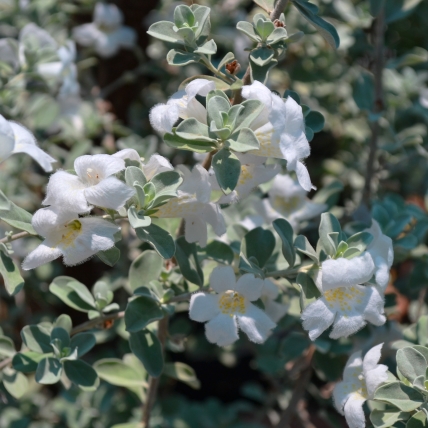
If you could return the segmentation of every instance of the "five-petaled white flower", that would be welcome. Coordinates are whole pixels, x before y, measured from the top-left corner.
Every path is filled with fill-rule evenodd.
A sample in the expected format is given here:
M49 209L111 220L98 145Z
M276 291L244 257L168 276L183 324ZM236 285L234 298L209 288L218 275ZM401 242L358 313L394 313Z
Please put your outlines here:
M382 343L374 347L366 353L363 360L361 350L351 355L345 367L343 380L336 385L333 394L335 405L337 409L340 413L345 415L346 420L350 428L365 428L365 417L363 409L364 402L368 399L373 399L374 393L377 388L388 379L387 366L378 363L381 356Z
M185 90L181 90L172 95L166 104L159 104L153 107L150 113L150 121L153 128L160 133L163 134L167 132L171 132L172 128L179 118L186 119L194 117L203 124L207 124L207 112L205 108L196 98L196 95L207 96L209 92L215 89L215 83L206 79L195 79L186 86Z
M270 180L280 171L280 165L265 165L266 158L249 154L237 153L236 154L241 163L241 171L237 185L234 190L229 195L223 195L218 201L219 204L235 203L247 196L257 186ZM213 188L220 189L214 172L211 168L210 172Z
M286 218L297 233L301 222L318 216L327 209L326 205L313 202L307 198L307 191L301 187L299 183L287 175L277 175L274 179L271 188L268 193L268 198L263 199L263 212L266 223L270 223L277 218Z
M51 176L47 188L47 195L43 202L44 205L58 206L65 210L81 213L88 212L91 208L90 204L100 207L117 210L123 206L127 200L134 196L135 190L112 175L117 173L125 168L125 161L118 157L102 154L92 156L88 155L78 157L73 164L77 175L71 174L65 171L59 171Z
M81 25L73 29L73 37L77 42L83 46L93 46L96 52L103 57L110 57L116 54L120 48L132 48L136 41L137 36L135 30L130 27L122 25L123 21L123 15L119 8L114 4L96 3L93 18L94 22Z
M271 92L266 86L256 80L252 85L242 87L242 96L247 99L256 99L260 101L266 106L257 119L250 126L254 130L260 144L260 149L248 152L258 156L279 158L287 160L287 169L290 171L295 171L300 184L306 191L310 191L313 187L306 167L301 161L310 155L310 147L305 134L305 124L302 109L299 105L292 97L288 97L286 101Z
M34 136L27 129L20 125L11 121L7 121L4 117L0 115L0 163L4 161L13 154L18 153L25 153L29 155L47 172L52 171L52 165L51 164L57 161L38 147Z
M333 324L333 328L329 336L335 339L348 336L355 333L366 325L367 321L377 326L384 324L386 320L384 313L384 300L382 291L378 286L362 285L370 280L375 270L374 264L371 255L365 251L362 255L349 260L344 258L330 259L323 262L316 278L316 284L322 294L320 298L306 307L302 313L303 328L309 331L309 336L313 341L324 331Z
M189 316L192 320L200 322L207 322L205 326L206 336L209 341L220 346L230 345L238 339L238 328L244 331L250 340L256 343L263 343L276 325L263 311L250 302L260 298L264 281L251 274L245 274L236 281L235 275L231 266L218 266L213 271L210 277L210 287L219 294L211 294L199 292L191 296Z
M160 218L183 218L185 221L185 239L189 242L198 242L201 247L205 247L208 239L207 230L207 224L211 225L218 236L223 235L226 231L225 222L219 205L210 202L211 188L208 172L201 165L195 165L191 171L184 166L179 167L180 171L183 175L183 182L177 192L178 196L169 200L166 204L161 206L153 216Z
M51 208L44 208L37 211L34 215L32 220L32 224L37 233L46 239L40 245L27 256L23 262L22 266L24 270L32 269L56 259L62 255L64 259L64 264L69 265L75 265L83 262L91 257L98 252L107 250L114 246L115 241L114 236L121 229L114 224L100 218L94 217L86 217L80 218L76 212L68 211L63 211Z

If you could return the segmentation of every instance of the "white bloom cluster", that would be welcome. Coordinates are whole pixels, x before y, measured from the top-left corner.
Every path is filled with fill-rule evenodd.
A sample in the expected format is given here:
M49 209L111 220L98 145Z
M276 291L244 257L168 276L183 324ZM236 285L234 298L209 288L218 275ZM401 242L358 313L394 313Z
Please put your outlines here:
M314 340L333 324L330 337L335 339L348 336L355 333L362 328L369 322L377 326L383 325L386 319L383 313L384 309L384 291L389 281L389 270L393 261L393 255L392 240L382 233L377 222L373 220L372 228L365 230L373 235L373 240L362 254L356 257L349 259L342 257L335 259L328 259L322 262L316 276L316 284L321 294L320 298L306 307L302 314L303 326L309 333L310 338Z
M344 379L336 385L333 393L335 405L337 409L340 413L345 415L346 420L350 428L365 428L365 417L363 409L364 402L368 399L373 399L374 393L378 387L388 379L387 366L378 363L381 356L382 343L374 347L367 352L363 359L361 350L351 355L344 370Z
M130 27L122 25L123 21L123 15L119 8L114 4L96 3L93 16L93 22L73 28L73 37L81 46L93 47L96 52L101 56L106 58L114 56L118 52L120 48L132 48L136 41L137 36L135 31Z

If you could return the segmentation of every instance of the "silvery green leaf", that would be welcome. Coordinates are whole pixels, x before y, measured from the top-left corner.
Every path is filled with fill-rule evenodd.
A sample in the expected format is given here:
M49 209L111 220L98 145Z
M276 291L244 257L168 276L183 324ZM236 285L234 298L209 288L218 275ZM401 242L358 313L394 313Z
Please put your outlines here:
M155 175L151 180L151 182L155 188L156 195L153 202L152 208L156 207L164 203L170 199L177 196L177 191L178 187L183 183L183 179L179 173L175 171L165 171Z
M234 133L228 141L229 147L233 150L237 152L246 152L252 150L256 150L260 148L260 144L254 132L249 128L242 128L239 132L239 134ZM237 136L236 140L233 138Z
M22 373L18 372L11 368L8 367L3 370L2 374L2 378L3 384L8 393L12 395L15 399L19 399L26 393L29 391L29 387L27 377Z
M299 41L303 38L304 34L302 31L298 31L298 32L292 34L284 41L288 44L294 43Z
M273 221L272 225L280 237L282 242L282 252L284 257L288 263L290 267L294 266L296 258L296 254L294 249L293 240L293 234L294 236L293 228L287 220L281 218Z
M141 184L135 183L133 186L136 192L136 195L132 198L130 203L135 202L140 207L144 207L146 206L146 202L149 202L148 200L146 201L146 195L144 189L144 188ZM145 186L147 183L143 185Z
M137 236L139 239L150 243L161 257L168 259L173 257L175 252L175 244L174 240L170 234L165 230L158 226L152 223L150 226L142 228L142 227L135 229Z
M239 21L236 26L237 29L247 35L249 38L258 43L262 41L260 36L255 32L254 26L250 23L246 21Z
M130 186L134 186L135 182L143 186L146 184L147 180L143 172L140 168L134 166L130 166L126 168L125 173L125 177L126 183Z
M335 232L338 233L338 243L343 239L343 235L340 224L334 215L330 213L322 213L321 216L321 220L319 228L319 237L321 246L328 255L334 256L336 252L336 248L330 237L328 235Z
M264 273L262 269L250 260L247 259L243 253L241 253L240 256L239 267L240 271L246 272L247 273L251 273L262 278L264 278Z
M91 391L96 389L99 384L99 379L97 374L95 370L87 363L81 360L67 360L69 361L64 361L63 366L64 371L68 378L82 389Z
M158 301L148 296L140 296L133 299L128 302L125 312L125 320L126 330L130 332L136 332L141 330L153 322L163 318L164 315Z
M94 368L100 378L113 385L125 387L138 387L145 384L145 377L146 373L142 370L136 370L136 368L125 363L121 360L113 358L99 359L94 365Z
M411 416L406 425L406 428L426 428L428 425L426 412L423 410L419 410L418 412Z
M236 132L243 128L249 128L256 118L258 117L265 107L263 103L258 100L254 100L250 99L245 101L240 104L244 108L240 110L236 118L234 132Z
M216 177L220 187L225 194L231 193L235 188L238 182L241 171L241 165L239 159L229 150L223 148L214 155L212 161L212 166L216 175Z
M296 283L299 287L301 291L300 298L300 306L302 310L311 303L313 302L321 296L321 294L311 277L306 273L300 271L296 279Z
M6 197L0 189L0 219L11 226L16 228L22 230L26 231L32 235L37 235L37 233L34 229L31 223L32 221L32 216L30 213L16 205Z
M92 295L85 285L70 277L61 276L54 279L54 281L49 285L49 290L66 304L74 309L85 312L95 308L95 301Z
M107 303L108 304L112 301L114 296L112 291L108 284L106 282L102 281L97 281L93 287L92 289L92 293L97 301L101 299Z
M200 383L196 375L194 370L189 366L181 362L176 362L174 363L169 363L165 364L164 371L165 375L175 379L179 380L194 389L200 389Z
M177 43L182 44L183 42L182 38L178 35L176 31L174 31L174 23L167 21L160 21L151 25L147 33L153 37L171 43Z
M174 13L174 21L175 25L179 28L182 28L183 26L187 27L191 27L195 26L195 17L193 12L190 7L189 7L185 5L180 5L175 8Z
M153 200L155 196L156 192L156 190L154 184L150 182L149 182L144 185L143 190L145 197L145 206L148 206Z
M241 242L241 251L249 261L253 258L256 259L259 267L262 268L266 265L274 250L275 246L275 238L273 234L270 230L266 230L261 227L257 227L246 234Z
M74 335L71 339L70 346L72 350L77 349L77 356L80 358L88 352L95 346L96 342L95 336L91 333L81 333Z
M267 39L270 35L275 29L275 27L273 23L270 19L266 18L262 15L258 18L256 14L255 21L255 29L256 31L262 39L262 41L266 41Z
M274 44L283 41L289 41L287 32L285 28L283 27L278 27L273 30L270 34L266 40L267 44Z
M0 339L0 356L5 357L11 357L16 354L14 342L10 338L5 336L1 336Z
M209 136L209 130L208 126L198 121L194 118L189 118L180 123L175 130L175 134L181 138L188 140L200 141L204 141L210 143L215 142L215 140Z
M374 396L375 400L386 402L395 406L401 410L407 412L417 409L424 401L423 396L416 390L408 386L401 382L392 382L381 386L377 389Z
M166 144L171 147L183 150L187 150L192 151L198 153L207 153L212 151L217 148L217 142L214 140L209 141L192 139L190 140L185 139L175 134L170 133L166 133L163 138Z
M190 48L194 48L195 44L195 34L192 28L187 27L184 27L180 28L173 28L177 31L177 35L183 39L186 46Z
M217 77L205 75L195 75L188 78L181 82L179 86L179 90L184 90L187 85L192 81L196 79L203 79L211 81L215 83L216 90L225 91L230 89L230 85Z
M406 347L397 351L396 358L398 367L400 371L409 381L413 383L416 378L420 376L425 376L427 366L427 362L424 356L419 352L415 349L411 347Z
M66 330L61 327L54 327L52 331L50 337L51 345L54 341L59 345L59 349L61 350L66 347L70 347L70 338L69 334Z
M252 57L250 54L250 65L251 77L252 81L260 81L261 83L265 83L268 77L268 75L270 71L278 62L276 59L272 58L269 62L262 66L261 67L258 63L254 62Z
M131 206L128 210L128 218L131 225L134 229L140 227L145 227L150 225L151 223L151 218L148 216L143 215L145 214L139 214L135 207Z
M293 4L304 17L320 32L322 36L326 39L330 46L337 49L340 44L340 39L336 30L334 26L317 15L318 9L315 5L308 2L308 0L293 0Z
M159 377L163 369L164 359L161 345L157 337L149 330L147 329L135 333L131 333L129 343L131 350L135 355L143 364L148 373L153 377Z
M231 107L229 101L222 96L216 96L210 97L207 103L208 123L214 121L217 128L220 129L224 127L222 112L228 113Z
M191 7L195 17L195 21L197 22L197 28L195 32L195 36L198 43L203 43L207 39L210 34L211 27L210 20L210 9L209 7L193 4Z
M353 91L353 98L359 109L367 111L371 111L373 109L374 101L374 83L373 76L367 72L361 72L358 77L353 83L352 87Z
M200 58L199 55L191 53L185 51L172 49L168 53L166 58L168 62L168 64L178 66L183 66L187 65L191 63L198 62Z
M203 286L204 282L204 276L200 264L198 257L197 251L197 247L195 243L188 243L183 236L176 239L176 250L175 257L178 263L181 272L184 277L189 281L201 287Z
M274 8L275 0L254 0L255 3L260 7L270 14L273 10Z
M194 53L202 54L211 55L215 54L217 51L217 46L215 42L211 39L194 51Z
M250 59L252 63L253 63L259 67L263 67L269 64L273 58L274 54L273 50L266 47L261 47L255 49L251 51L250 55Z
M218 70L222 70L220 69L227 64L235 59L235 56L233 52L228 52L219 63L217 67Z
M409 0L405 1L401 0L389 0L385 2L385 23L389 24L396 21L401 20L407 17L414 12L416 7L422 0Z
M35 377L36 382L43 384L54 384L59 381L61 376L62 368L60 361L56 358L52 357L48 357L41 360L38 364L36 372Z
M394 424L399 421L404 421L408 419L411 413L402 412L397 410L382 410L374 409L370 415L370 419L375 428L387 428L395 426Z
M372 235L368 232L360 232L358 233L353 235L345 242L347 243L349 248L355 248L359 250L361 252L365 251L370 244L373 240L373 235Z
M10 295L14 295L20 291L23 287L25 283L21 275L18 267L14 261L8 256L6 247L2 243L0 245L3 249L0 247L0 274L3 278L4 284L7 291Z
M312 260L316 263L320 263L319 262L318 256L315 250L304 235L298 235L294 241L294 245L298 251L306 255Z
M31 351L26 351L15 354L13 357L12 362L13 368L24 373L28 373L35 372L37 368L38 362L45 358L46 354L42 354L37 352Z
M312 111L306 116L305 117L305 125L311 128L314 133L319 132L324 128L325 121L324 116L320 113L316 111Z
M313 140L314 136L314 132L310 127L306 126L305 129L305 134L309 143L310 142Z
M133 291L142 286L149 283L153 280L158 280L162 271L163 265L163 260L155 251L151 250L144 250L132 263L129 272L129 286L131 289Z
M107 250L101 251L100 251L96 254L99 259L104 263L109 266L112 267L119 261L120 257L120 250L115 246L114 246Z
M39 325L26 325L21 331L21 337L23 341L29 350L42 354L44 354L52 352L51 342L50 335L49 331L43 327Z

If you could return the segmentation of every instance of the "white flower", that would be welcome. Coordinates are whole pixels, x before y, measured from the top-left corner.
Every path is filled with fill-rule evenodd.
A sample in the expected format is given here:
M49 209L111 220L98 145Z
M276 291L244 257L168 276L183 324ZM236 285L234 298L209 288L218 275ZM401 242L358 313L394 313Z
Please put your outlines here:
M63 255L65 265L75 265L81 263L100 251L108 250L115 245L114 234L121 230L116 225L102 219L94 217L79 218L78 214L75 212L57 210L50 208L45 208L37 211L34 215L32 220L32 224L37 233L46 239L24 259L22 266L24 270L32 269L49 262Z
M81 213L88 212L91 208L90 204L104 208L117 210L124 206L125 202L134 195L135 190L112 175L117 173L125 168L125 163L123 159L109 155L102 154L92 156L88 155L78 157L73 164L77 175L74 175L64 171L59 171L51 176L47 188L47 195L43 203L44 205L59 206L59 207Z
M373 235L374 238L367 248L367 252L371 255L375 266L375 278L376 282L382 289L384 291L388 285L390 269L392 265L394 257L392 239L383 234L381 229L376 220L372 220L372 226L364 231L366 231Z
M275 323L279 321L287 312L289 306L275 301L279 294L278 287L269 279L265 279L263 282L263 287L261 293L261 299L263 303L265 312Z
M173 126L179 118L186 119L193 117L202 123L207 124L207 112L204 106L196 99L196 95L207 96L210 91L215 89L215 82L205 79L195 79L188 84L185 89L177 92L168 100L167 104L159 104L153 107L150 113L150 123L155 130L162 134L172 131Z
M80 44L84 46L93 46L96 52L103 57L110 57L116 54L120 48L130 48L135 44L137 35L135 31L130 27L122 25L123 21L123 14L115 4L96 3L94 11L93 22L73 28L73 38Z
M256 80L252 85L242 87L242 96L247 99L256 99L260 101L265 105L265 109L251 125L260 143L260 149L248 152L258 156L279 158L287 160L287 169L290 171L295 171L300 184L306 191L310 191L313 187L307 169L301 160L309 156L310 152L310 147L304 131L305 127L302 109L292 97L288 97L286 101L271 92L266 86Z
M241 171L237 185L234 190L234 191L227 195L223 195L218 201L219 204L235 203L247 196L257 186L270 180L280 171L280 165L265 165L266 158L255 156L250 154L236 153L237 156L241 163ZM221 189L218 185L214 172L211 168L210 172L212 179L212 184L217 189Z
M211 188L208 172L201 165L195 165L191 172L185 166L181 166L180 170L183 175L183 182L177 192L178 196L169 200L165 205L162 205L154 215L159 218L183 218L185 221L185 239L189 242L198 242L201 247L205 247L207 243L207 224L211 225L218 236L223 235L226 231L225 223L220 208L217 204L210 202Z
M46 172L50 172L53 169L51 164L57 161L38 147L34 136L25 128L21 125L11 121L7 121L4 117L0 115L0 163L5 160L13 154L18 153L25 153L31 156Z
M306 307L302 314L303 328L309 331L309 336L313 341L324 331L333 324L333 328L329 336L335 339L348 336L355 333L366 325L367 321L377 326L384 324L386 320L384 314L384 300L382 291L378 286L361 285L370 280L374 272L375 268L371 255L365 251L362 255L349 260L344 258L330 259L324 261L316 279L316 284L322 294L320 298Z
M190 319L200 322L207 322L205 326L206 336L209 342L222 346L230 345L238 339L238 328L244 331L252 342L263 343L276 325L263 311L250 302L260 298L264 281L251 274L245 274L236 281L233 269L228 266L219 266L214 269L210 277L210 287L219 294L210 294L199 292L191 296L189 315Z
M286 218L297 233L301 222L318 216L327 209L326 205L313 202L307 198L307 191L301 187L299 183L287 175L277 175L274 180L271 188L268 193L269 199L263 199L263 208L265 220L269 223L278 218Z
M365 417L363 409L364 402L368 399L373 399L375 390L388 379L387 366L378 363L381 356L382 343L374 347L366 353L363 360L361 351L352 354L348 361L344 370L344 379L335 386L333 393L334 400L336 408L340 413L345 415L346 420L350 428L365 428Z
M145 177L149 180L152 180L153 176L161 172L170 171L168 170L173 170L173 167L169 161L164 157L157 154L153 154L147 163L142 166Z

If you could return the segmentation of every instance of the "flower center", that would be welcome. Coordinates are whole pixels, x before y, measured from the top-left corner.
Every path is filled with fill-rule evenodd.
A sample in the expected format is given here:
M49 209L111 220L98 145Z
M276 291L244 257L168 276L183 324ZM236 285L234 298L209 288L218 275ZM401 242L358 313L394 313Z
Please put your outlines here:
M241 173L239 179L238 184L242 185L253 178L253 176L249 169L246 165L243 165L241 168Z
M65 230L63 232L61 236L60 243L65 247L71 246L76 238L81 233L82 225L80 221L76 219L70 222L64 226Z
M338 305L342 312L351 311L351 303L361 303L364 292L360 290L356 287L340 287L335 289L324 291L324 297L329 305L329 306Z
M294 196L287 198L282 197L277 195L274 199L273 204L274 208L278 211L285 214L290 214L297 210L302 204L302 198L299 196Z
M100 176L98 172L91 168L87 168L86 175L87 173L88 181L92 184L97 184L100 180Z
M232 316L237 313L242 314L246 313L245 301L245 297L238 293L232 290L228 290L220 297L219 302L219 307L222 313Z

